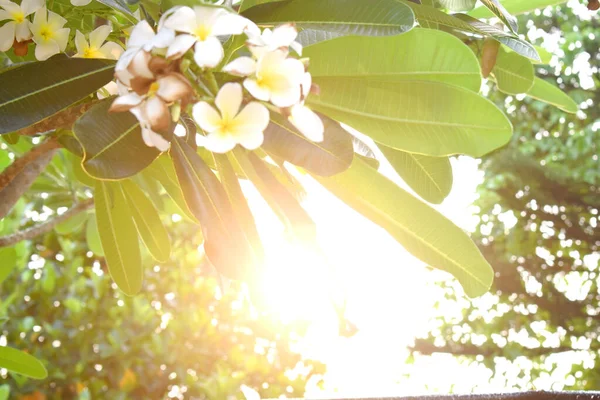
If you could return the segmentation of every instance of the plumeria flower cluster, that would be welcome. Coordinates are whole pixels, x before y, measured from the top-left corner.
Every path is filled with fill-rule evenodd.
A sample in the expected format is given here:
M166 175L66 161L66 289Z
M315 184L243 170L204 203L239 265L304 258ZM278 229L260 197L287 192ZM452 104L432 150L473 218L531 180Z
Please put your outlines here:
M28 46L31 42L35 43L35 56L37 60L43 61L58 53L65 52L68 45L71 30L65 27L67 20L53 11L47 10L44 0L22 0L20 4L6 0L0 0L0 47L0 51L5 52L12 48L16 56L25 56L28 51ZM113 42L105 42L112 30L109 25L102 25L89 34L89 42L79 30L75 36L75 44L77 51L76 57L118 59L123 50L119 45Z
M271 112L281 113L309 139L315 141L323 140L324 125L318 115L305 106L305 101L313 88L311 76L307 71L307 61L301 59L302 47L296 40L298 31L290 24L262 31L251 21L224 8L208 6L175 6L162 15L156 33L146 21L139 22L132 31L125 51L120 57L115 67L119 96L114 100L111 111L131 111L141 123L143 142L164 152L170 147L166 137L178 121L181 112L190 113L203 134L198 143L213 152L222 153L232 150L237 144L251 151L261 146L264 139L264 132L269 124ZM225 53L222 43L229 36L246 34L246 53L223 66Z

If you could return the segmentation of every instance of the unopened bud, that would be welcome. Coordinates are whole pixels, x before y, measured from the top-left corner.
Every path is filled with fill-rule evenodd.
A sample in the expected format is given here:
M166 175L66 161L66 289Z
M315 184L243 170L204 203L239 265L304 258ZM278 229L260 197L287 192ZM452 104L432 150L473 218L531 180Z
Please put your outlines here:
M593 11L597 11L600 7L600 1L598 0L588 0L588 7L587 5L588 10Z

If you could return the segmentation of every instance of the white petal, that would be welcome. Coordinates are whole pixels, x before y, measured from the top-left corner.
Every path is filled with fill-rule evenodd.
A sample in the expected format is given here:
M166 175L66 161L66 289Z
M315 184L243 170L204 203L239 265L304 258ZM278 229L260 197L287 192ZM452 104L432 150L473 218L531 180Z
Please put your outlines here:
M97 93L98 100L99 99L103 99L118 94L118 86L117 82L113 81L112 81L107 84L100 90Z
M207 132L212 132L218 130L221 125L222 119L218 112L211 106L205 102L199 102L194 105L192 111L192 115L194 119L201 129Z
M103 25L93 30L89 35L89 40L90 46L99 49L104 43L111 32L111 27L108 25Z
M48 25L49 23L51 29L53 30L57 30L61 28L66 24L67 20L58 14L51 11L48 11Z
M184 6L174 6L169 9L162 14L159 20L158 27L158 28L159 33L163 27L164 29L165 25L165 21L179 9ZM140 9L138 8L137 13Z
M43 61L49 58L53 55L58 54L60 51L59 47L57 43L53 41L48 42L43 44L37 44L35 50L35 56L38 61Z
M220 111L222 116L222 119L228 121L233 119L237 115L241 105L243 96L242 95L242 86L237 83L227 83L221 88L216 97L215 104Z
M302 56L303 48L302 44L296 41L293 41L290 45L291 48L296 52L298 56Z
M132 108L138 106L142 102L143 98L135 93L132 92L126 95L117 97L113 102L110 108L110 112L120 112L129 110Z
M168 129L170 123L171 117L168 107L164 101L157 96L153 96L145 101L142 105L148 122L153 130L159 131L163 131L164 129Z
M185 54L193 45L196 41L195 37L189 34L183 34L175 37L174 41L172 43L169 47L166 56L168 58L178 58Z
M135 77L142 77L150 79L154 78L154 74L150 70L148 66L151 57L150 54L144 51L139 51L133 58L130 63L128 67L128 71Z
M219 18L230 13L223 8L200 6L195 6L193 10L195 14L195 27L197 28L201 26L205 27L210 33L210 35L216 35L212 31L214 26Z
M87 40L86 40L84 35L78 30L76 31L75 42L77 52L76 56L79 57L83 57L84 55L85 50L89 48L89 46Z
M262 104L258 102L249 102L234 119L235 135L236 137L246 131L264 131L267 127L269 123L270 117L268 109Z
M215 21L212 27L211 33L216 36L227 35L235 35L242 34L246 28L250 26L251 22L247 19L237 14L231 13L224 13Z
M320 117L306 106L298 104L291 108L291 113L289 120L300 132L310 140L315 142L319 142L323 141L324 129L323 123Z
M229 135L224 135L217 132L214 132L207 135L204 139L202 145L208 150L212 152L219 153L225 153L231 150L235 147L236 143L235 139Z
M312 77L310 73L309 72L305 72L303 76L301 84L302 90L302 95L304 98L308 96L310 92L312 85Z
M16 29L15 36L17 41L20 42L31 39L32 35L30 30L28 21L26 20L16 25Z
M271 92L270 92L269 88L262 86L258 84L255 78L248 78L244 80L243 84L246 89L253 97L259 100L265 101L269 101L271 96Z
M150 129L148 133L151 143L152 141L153 146L157 148L159 151L163 152L168 150L170 146L170 143L159 134L151 130Z
M148 42L154 38L155 34L152 28L146 20L142 20L136 25L132 31L129 39L127 43L127 48L137 48L141 47Z
M0 21L9 20L13 20L12 14L2 9L0 9ZM0 1L0 7L2 7L2 3Z
M47 11L46 7L42 7L42 8L35 12L32 23L33 27L32 28L32 32L39 30L39 27L47 22Z
M69 28L61 28L63 29L58 29L55 33L54 39L58 45L61 52L64 52L66 48L68 41L70 30Z
M27 16L35 12L44 6L45 2L44 0L23 0L21 3L21 8L25 16Z
M222 70L233 75L242 76L248 76L254 74L256 70L256 64L255 60L250 57L243 56L236 59L226 65Z
M296 28L291 24L285 24L279 26L274 29L269 44L273 49L281 47L287 47L291 45L295 40L298 34Z
M168 47L172 44L175 39L175 31L171 29L167 28L162 28L152 39L148 44L144 46L145 50L149 51L154 48L162 49Z
M1 1L0 3L0 7L1 7L10 13L11 15L14 14L22 12L22 11L21 7L17 4L13 2L9 1ZM12 18L13 17L9 18L12 19Z
M198 65L202 68L213 68L217 66L222 60L224 55L224 51L221 42L215 37L210 37L206 40L201 42L197 42L194 49L194 59Z
M254 150L259 148L263 144L264 140L264 131L245 131L243 134L236 136L236 141L245 148L249 150Z
M193 10L190 7L184 6L178 9L169 16L164 22L164 27L177 31L182 32L189 33L193 33L196 27L196 16Z
M284 75L292 82L295 84L301 84L305 76L305 68L303 63L297 59L291 58L287 58L282 62L280 67L279 72Z
M300 85L292 85L290 87L273 91L271 91L271 102L275 105L279 107L289 107L299 102L301 95L301 90Z
M132 48L127 50L119 57L115 67L115 71L119 71L126 70L131 61L139 51L140 50L136 48Z
M91 3L92 0L71 0L71 4L74 6L85 6Z
M146 127L142 127L142 138L145 144L149 147L154 147L154 144L151 138L151 133L153 133L150 129Z
M169 75L161 77L157 81L159 88L156 94L160 97L165 101L169 103L173 102L180 99L186 95L186 94L190 93L191 89L187 81L184 81L183 78L179 78L173 75Z
M107 59L115 59L113 60L119 59L119 57L123 52L123 48L118 44L114 42L110 41L104 44L99 50Z
M244 32L248 37L248 38L252 40L253 38L260 37L261 31L260 33L260 28L253 22L249 20L248 19L248 23L244 31Z
M0 27L0 51L6 52L11 48L14 42L15 36L16 24L11 21Z

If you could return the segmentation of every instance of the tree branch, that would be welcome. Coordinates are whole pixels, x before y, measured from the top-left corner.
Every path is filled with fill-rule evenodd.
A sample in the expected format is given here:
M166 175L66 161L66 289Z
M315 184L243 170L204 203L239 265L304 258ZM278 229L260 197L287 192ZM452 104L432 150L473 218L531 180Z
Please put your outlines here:
M56 149L60 146L56 138L52 137L29 151L20 157L15 159L12 164L5 168L0 175L0 191L2 191L16 176L20 174L27 165L38 159L43 155L54 149Z
M92 199L90 199L76 204L64 213L53 218L45 222L18 232L0 238L0 248L11 246L21 241L33 239L33 238L46 233L50 231L58 224L65 221L71 217L92 207L94 203Z

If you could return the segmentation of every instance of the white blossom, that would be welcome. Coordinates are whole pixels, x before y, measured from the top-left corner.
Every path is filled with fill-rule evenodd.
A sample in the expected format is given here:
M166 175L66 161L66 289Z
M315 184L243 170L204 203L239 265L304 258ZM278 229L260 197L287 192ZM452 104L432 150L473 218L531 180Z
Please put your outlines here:
M32 35L30 29L29 22L26 17L34 13L44 6L44 0L23 0L20 5L6 0L0 0L0 21L8 20L0 29L0 51L8 51L12 46L15 40L19 42L25 41L31 39Z
M291 47L298 55L302 56L302 45L295 40L298 35L296 28L291 24L285 24L278 26L273 30L267 28L261 33L249 29L246 33L249 39L246 43L255 58L260 58L266 53L279 49L283 49L287 50Z
M33 36L33 40L36 44L35 53L36 60L45 60L54 55L65 51L69 36L70 28L62 28L68 21L59 15L43 7L34 13L33 22L30 22L30 29Z
M299 103L292 106L290 112L288 119L299 131L309 139L315 142L319 142L323 141L324 133L324 126L320 117L310 109L304 105L306 97L309 95L312 85L312 78L309 72L305 72L301 85L302 91L302 101Z
M90 58L95 58L118 59L123 52L123 50L121 46L114 42L109 41L105 43L106 40L111 31L111 27L108 25L102 25L89 34L89 42L81 32L77 30L75 39L75 43L77 50L75 57Z

